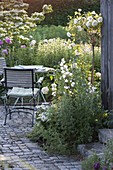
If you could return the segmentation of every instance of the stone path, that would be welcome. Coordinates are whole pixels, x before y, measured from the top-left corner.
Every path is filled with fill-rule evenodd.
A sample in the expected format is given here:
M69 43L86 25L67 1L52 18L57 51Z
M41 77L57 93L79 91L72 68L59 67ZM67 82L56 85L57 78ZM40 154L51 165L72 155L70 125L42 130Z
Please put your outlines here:
M66 157L60 156L50 155L47 153L35 143L31 142L26 136L26 133L30 132L32 130L31 123L31 119L30 115L22 114L13 114L12 118L11 120L7 119L7 125L5 126L3 125L4 119L4 110L2 106L0 106L0 170L81 170L81 162L73 160L73 159Z

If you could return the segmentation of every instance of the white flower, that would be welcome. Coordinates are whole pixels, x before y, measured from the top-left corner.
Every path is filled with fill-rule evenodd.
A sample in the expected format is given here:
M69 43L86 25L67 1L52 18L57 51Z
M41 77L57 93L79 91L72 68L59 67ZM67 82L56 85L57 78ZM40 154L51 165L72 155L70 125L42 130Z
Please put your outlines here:
M81 10L83 9L78 9L79 12L83 11Z
M62 75L63 74L65 73L64 68L61 69L61 70Z
M90 21L87 21L86 24L87 27L90 27L91 23Z
M66 71L68 68L68 67L65 63L64 68Z
M72 48L73 47L77 45L75 43L71 43Z
M66 75L64 73L62 77L65 79L66 77Z
M76 68L77 67L77 63L73 63L72 66L72 68Z
M67 86L64 86L64 89L69 89L71 87Z
M65 59L63 57L61 60L62 65L63 64L65 63Z
M50 85L53 87L51 88L56 88L58 86L54 83Z
M28 37L33 38L33 36L31 35Z
M67 32L67 36L70 37L71 37L71 33L69 32Z
M46 39L43 40L44 43L48 43L48 40Z
M30 46L34 46L36 44L36 40L32 40L30 43Z
M69 73L70 78L73 74L71 73Z
M96 88L97 87L92 86L90 90L90 94L91 93L95 92Z
M99 72L97 72L96 75L98 78L101 78L101 73Z
M44 79L44 77L40 77L38 80L38 83L42 83L42 82Z
M55 98L56 95L56 92L52 92L52 94Z
M65 61L63 57L60 64L60 65L63 69L63 65L65 64Z
M81 26L77 26L78 30L78 31L82 31L82 27Z
M52 86L52 91L56 93L55 91L57 91L57 86L54 82L51 86Z
M75 82L72 82L71 85L71 87L74 87L75 86Z
M43 94L48 94L49 90L50 89L46 86L47 87L43 87L41 90Z
M92 23L93 28L94 27L98 25L98 23L95 19Z
M72 49L71 43L68 47L68 49Z
M47 119L47 117L43 112L40 118L41 120L41 121L45 122Z
M78 56L81 54L78 50L75 50L75 55Z
M90 16L86 18L88 19L86 20L92 21L94 19L92 18L94 17Z
M91 82L88 82L88 85L91 86Z
M68 75L66 76L70 75L70 73L68 70L66 73L65 71L65 75Z
M19 38L24 39L24 36L22 35L20 35Z
M97 13L95 11L91 11L93 12L91 13L95 15Z
M88 81L91 82L91 77L88 77Z
M68 81L68 79L65 79L66 84Z
M78 21L75 17L74 22L74 24L77 24Z
M100 23L104 20L102 19L104 18L100 17L97 19L98 23Z

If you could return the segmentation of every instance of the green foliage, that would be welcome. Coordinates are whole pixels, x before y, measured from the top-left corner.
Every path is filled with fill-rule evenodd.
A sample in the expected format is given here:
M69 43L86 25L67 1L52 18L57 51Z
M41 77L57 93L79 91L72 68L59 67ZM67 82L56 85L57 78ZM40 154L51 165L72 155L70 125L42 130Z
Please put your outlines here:
M46 26L48 25L41 26L39 25L35 31L30 33L30 35L32 35L38 43L40 40L55 38L59 38L58 37L62 39L66 39L67 37L65 28L59 25L59 26L52 25L50 26Z
M101 170L112 170L113 168L113 140L111 139L110 141L109 139L106 145L104 150L103 155L100 159L99 156L95 154L92 156L88 158L82 162L82 169L85 170L98 170L96 169ZM97 167L93 166L97 164L101 165L99 166L101 167L95 168Z
M14 62L13 65L35 65L36 63L36 56L37 46L36 46L32 48L28 47L24 48L17 48L14 53L13 55L15 56L14 59L14 61L12 58L13 62ZM10 61L7 61L8 64Z
M95 72L101 72L101 48L99 47L95 47L95 51L94 64ZM82 45L82 52L81 52L89 63L91 66L92 62L92 56L91 45L89 45L85 43L86 44Z
M82 162L82 170L94 170L94 163L95 163L100 161L99 157L95 154L93 155Z

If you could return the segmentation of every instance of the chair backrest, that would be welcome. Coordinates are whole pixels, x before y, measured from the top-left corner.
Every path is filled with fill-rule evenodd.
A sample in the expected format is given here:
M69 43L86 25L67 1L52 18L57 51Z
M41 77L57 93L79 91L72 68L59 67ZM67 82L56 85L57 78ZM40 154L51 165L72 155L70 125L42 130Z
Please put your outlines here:
M34 70L32 69L26 69L10 68L6 67L5 69L4 67L4 74L5 82L5 86L6 88L17 87L32 88L32 89L34 88L35 78Z
M0 57L0 75L2 75L4 70L4 67L6 67L6 62L4 57Z

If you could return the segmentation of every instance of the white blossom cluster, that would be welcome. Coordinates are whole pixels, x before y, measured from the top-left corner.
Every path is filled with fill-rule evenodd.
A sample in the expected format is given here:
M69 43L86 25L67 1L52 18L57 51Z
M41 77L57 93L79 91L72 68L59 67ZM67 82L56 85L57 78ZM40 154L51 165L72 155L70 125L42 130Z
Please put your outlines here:
M62 94L60 93L64 94L67 93L71 95L73 94L73 91L75 86L75 82L72 71L74 70L72 69L76 69L77 63L75 63L75 68L72 67L72 65L70 66L67 64L64 58L62 58L61 61L60 65L59 74L58 81L59 81L58 85L55 83L54 83L50 86L52 86L52 95L55 96L59 93Z
M103 18L102 18L101 14L97 14L95 11L84 13L83 14L81 9L77 9L79 10L75 12L75 16L74 17L71 21L70 23L69 30L73 29L71 28L75 28L79 31L91 31L96 30L100 35L100 29L99 29L101 26L103 22ZM70 31L68 31L67 34L68 37L71 37L73 33Z
M42 12L38 12L32 13L31 17L29 17L26 11L29 5L30 4L24 3L22 2L24 1L20 1L14 0L11 1L5 0L9 2L5 3L6 2L0 2L0 39L2 40L6 37L13 39L16 37L18 41L20 35L24 35L30 31L32 31L36 29L38 24L45 18L45 13L47 13L51 12L52 10L52 9L51 5L45 5L42 10L44 11ZM46 9L46 12L45 11Z
M37 106L38 112L37 113L38 115L36 119L39 121L44 122L48 121L49 119L49 113L46 111L48 110L50 106L49 105L45 105L41 104L43 105Z

